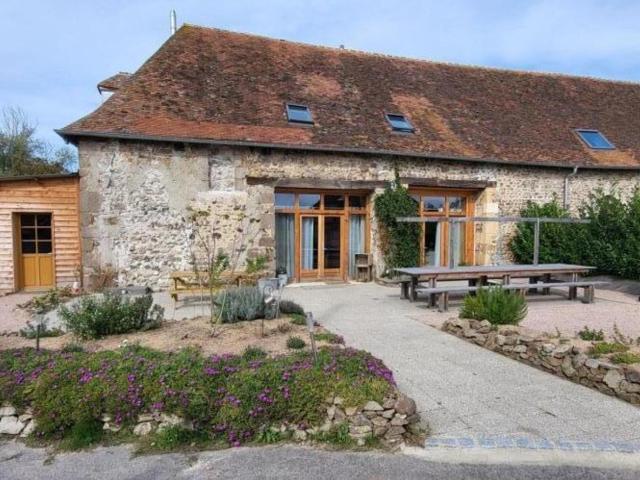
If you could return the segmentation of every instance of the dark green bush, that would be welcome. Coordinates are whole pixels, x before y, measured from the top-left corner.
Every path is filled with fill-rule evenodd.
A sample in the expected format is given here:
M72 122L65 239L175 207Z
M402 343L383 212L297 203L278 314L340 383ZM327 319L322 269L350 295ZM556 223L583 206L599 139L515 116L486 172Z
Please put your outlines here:
M214 301L221 319L222 323L235 323L241 321L247 321L264 318L271 319L275 316L274 306L265 306L263 293L255 286L229 288L215 296Z
M295 314L291 314L291 317L290 322L295 325L306 325L306 317L304 314L300 314L294 313Z
M380 226L380 243L385 262L385 266L389 273L395 268L416 266L419 262L420 248L420 225L415 223L396 222L396 217L418 217L418 204L409 194L408 190L401 185L396 173L396 180L383 191L385 192L375 197L375 214Z
M306 342L301 338L297 336L292 336L287 339L287 343L286 344L289 349L302 349L306 346Z
M640 279L640 190L636 190L625 202L617 192L609 193L600 190L592 194L589 199L580 209L580 217L590 220L590 224L542 224L540 235L540 263L574 263L595 266L599 273L610 274L632 279ZM533 258L533 223L518 224L516 231L509 244L511 251L517 263L531 263ZM569 212L561 207L556 199L547 203L539 205L531 202L521 212L521 216L534 217L569 217Z
M498 287L482 288L476 291L476 295L466 295L460 313L460 318L470 318L480 320L486 320L495 325L517 325L527 316L527 305L524 297L516 293L505 290Z
M256 360L261 359L267 357L267 352L259 346L249 346L244 349L242 356L244 360Z
M578 332L578 336L583 340L588 341L600 341L604 340L604 333L602 329L599 330L591 329L586 325L583 329Z
M197 349L185 349L175 353L160 352L133 346L112 351L90 352L54 352L29 349L0 351L0 404L7 402L21 410L31 405L38 426L36 435L45 438L77 437L77 446L93 443L99 433L94 428L103 413L112 416L113 424L122 426L122 435L129 435L140 413L162 413L178 415L193 424L197 432L204 432L212 441L224 441L231 445L249 442L267 427L287 422L293 424L319 425L325 418L324 399L332 395L339 395L347 406L358 406L369 400L382 401L394 384L392 373L381 362L365 352L349 349L320 349L317 364L310 353L302 352L275 358L250 359L232 355L203 356ZM183 431L169 433L163 441L168 447L183 441Z
M594 344L591 348L591 352L594 356L598 356L613 353L618 353L625 352L629 350L628 346L618 342L600 342Z
M640 363L640 355L636 353L630 352L620 352L622 353L617 353L611 357L612 362L616 364L629 364Z
M280 312L284 314L293 314L304 315L305 313L304 308L295 302L290 300L283 299L280 303L279 308Z
M153 305L153 300L150 294L134 298L112 293L101 295L95 295L84 297L70 307L62 306L59 313L67 329L82 338L100 338L107 335L120 334L157 328L163 320L164 309L157 305Z

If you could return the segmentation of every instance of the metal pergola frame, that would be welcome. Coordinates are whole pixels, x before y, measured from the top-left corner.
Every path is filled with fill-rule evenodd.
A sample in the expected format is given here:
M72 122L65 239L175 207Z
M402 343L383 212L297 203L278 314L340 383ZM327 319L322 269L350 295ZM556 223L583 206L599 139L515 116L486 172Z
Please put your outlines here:
M538 266L539 262L540 236L540 227L541 223L578 224L589 224L590 220L576 218L532 217L516 217L510 216L488 217L442 217L435 216L431 217L397 217L395 221L406 223L448 223L450 228L453 223L484 222L511 223L534 223L534 241L533 264ZM448 252L449 269L454 267L454 254L453 235L449 235L449 252Z

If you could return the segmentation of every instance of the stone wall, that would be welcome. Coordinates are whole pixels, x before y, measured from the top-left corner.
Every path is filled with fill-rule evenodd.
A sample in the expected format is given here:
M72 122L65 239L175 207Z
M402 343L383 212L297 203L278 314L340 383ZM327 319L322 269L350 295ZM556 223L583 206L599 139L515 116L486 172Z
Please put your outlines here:
M540 168L369 155L294 152L260 149L122 141L82 140L79 144L84 275L86 281L106 266L117 270L120 284L146 284L156 287L167 286L169 271L189 269L192 260L189 224L185 219L192 208L208 210L221 237L219 247L228 248L238 244L248 245L237 257L240 268L247 256L267 255L274 260L274 224L273 187L247 185L246 177L387 181L393 179L395 165L401 176L445 180L478 180L494 182L495 186L478 193L475 213L485 215L517 215L529 200L540 202L563 197L564 178L571 169ZM595 188L616 188L629 193L640 181L638 172L591 171L580 171L570 182L571 202L573 211ZM508 258L505 241L514 225L482 224L476 228L476 261L483 264ZM377 247L377 227L372 215L371 242L376 268L382 267L381 253Z
M494 351L580 384L620 398L635 405L640 405L640 366L616 365L604 360L588 357L588 347L577 345L570 339L553 338L543 333L534 334L514 326L503 326L494 331L490 322L464 319L455 319L444 322L442 329L459 337Z

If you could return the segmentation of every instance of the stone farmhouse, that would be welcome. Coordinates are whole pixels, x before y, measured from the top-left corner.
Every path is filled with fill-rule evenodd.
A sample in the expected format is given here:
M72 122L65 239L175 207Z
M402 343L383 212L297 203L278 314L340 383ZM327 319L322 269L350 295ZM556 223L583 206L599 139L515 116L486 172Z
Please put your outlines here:
M239 240L248 246L243 257L268 256L271 270L287 271L294 281L352 278L354 253L371 253L378 274L383 267L371 201L394 177L395 170L420 204L420 215L451 216L517 215L528 200L542 202L557 197L574 211L597 187L630 192L640 183L640 84L596 79L455 65L310 45L185 24L134 74L119 74L99 84L100 92L111 95L97 110L57 132L79 148L80 237L85 282L106 266L116 270L121 284L167 285L170 271L190 269L188 211L208 208L222 248L230 248ZM445 222L422 227L422 264L446 264L451 235L456 263L485 264L504 258L503 239L510 227L478 222L449 229Z

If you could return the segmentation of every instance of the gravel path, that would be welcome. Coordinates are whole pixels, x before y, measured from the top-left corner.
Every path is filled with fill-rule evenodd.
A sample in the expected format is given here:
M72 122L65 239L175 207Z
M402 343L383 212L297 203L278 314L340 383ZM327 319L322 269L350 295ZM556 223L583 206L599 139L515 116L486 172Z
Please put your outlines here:
M294 286L287 289L286 295L314 313L316 319L329 329L344 336L348 344L371 352L383 360L395 372L400 388L415 399L421 412L434 430L429 444L488 448L520 446L524 448L640 452L640 409L617 399L559 378L481 348L425 324L428 317L446 318L453 315L429 311L422 302L412 303L399 299L398 289L371 284L357 285ZM595 305L576 304L581 312L587 311ZM564 301L544 299L554 305Z

